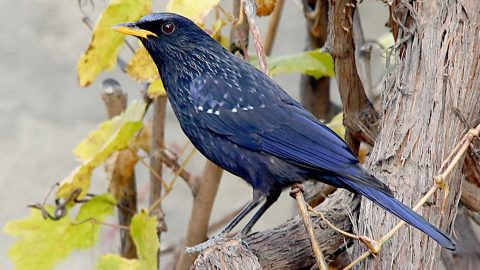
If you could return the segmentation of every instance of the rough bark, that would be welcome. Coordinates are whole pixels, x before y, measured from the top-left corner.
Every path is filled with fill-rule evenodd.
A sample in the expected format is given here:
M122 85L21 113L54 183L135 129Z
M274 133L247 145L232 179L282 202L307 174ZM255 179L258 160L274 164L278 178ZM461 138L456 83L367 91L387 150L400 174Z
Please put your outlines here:
M316 264L312 253L308 236L305 230L303 222L298 216L275 228L250 234L241 246L236 240L231 240L207 249L200 254L194 265L194 269L303 269ZM325 202L316 208L320 212L324 213L325 217L341 229L347 231L352 231L352 214L357 210L359 198L348 191L337 191ZM315 233L323 254L327 261L331 260L351 243L351 239L346 239L327 225L318 217L312 217Z
M381 131L376 141L375 146L367 162L369 171L391 187L399 200L410 206L416 203L425 191L433 185L433 178L444 160L459 140L467 128L454 112L457 108L468 122L474 120L480 114L480 57L480 12L480 2L476 0L432 0L430 1L396 1L392 7L392 14L397 43L394 53L396 67L386 77L382 105ZM382 250L376 259L369 258L358 265L358 269L437 269L441 250L438 244L417 230L405 227L383 246ZM443 197L441 193L431 200L429 204L421 209L420 214L443 231L449 233L455 216L460 195L461 172L462 164L458 164L447 180L450 190L443 213L439 210ZM378 239L399 221L395 218L363 198L359 219L359 233ZM356 256L365 251L364 247L358 246L354 249Z

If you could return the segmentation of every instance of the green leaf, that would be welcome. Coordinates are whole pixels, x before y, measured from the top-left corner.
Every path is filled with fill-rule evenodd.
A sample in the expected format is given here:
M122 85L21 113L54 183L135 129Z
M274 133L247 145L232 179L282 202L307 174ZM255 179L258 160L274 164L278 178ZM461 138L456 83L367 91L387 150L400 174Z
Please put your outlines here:
M197 24L201 25L208 14L212 8L218 5L219 1L220 0L170 0L167 6L167 11L170 12L179 14L188 18L195 22Z
M91 247L97 242L99 227L96 223L88 222L93 219L97 221L102 222L107 215L111 215L116 202L114 198L109 194L105 194L94 197L82 206L73 222L71 218L67 216L57 221L43 218L40 211L32 208L29 216L23 219L12 221L6 224L4 228L5 232L11 236L21 238L10 247L8 254L14 265L17 270L27 270L34 269L38 270L51 269L58 263L70 254L74 249L83 249ZM47 210L52 211L53 207L49 206Z
M318 78L326 76L330 77L334 77L334 70L333 61L331 55L325 52L321 52L318 50L313 50L298 54L268 58L267 62L271 77L272 76L284 73L301 73L309 75Z
M105 255L100 258L96 268L98 270L138 270L142 269L140 261L135 259L128 259L121 257L117 255L110 254L106 254L108 255Z
M159 247L159 243L156 230L157 224L155 217L150 217L146 211L142 210L132 218L130 228L130 233L136 247L138 260L136 259L129 260L122 258L118 255L108 254L101 257L97 266L97 270L117 269L134 270L140 269L145 270L157 270L157 254Z
M99 73L104 70L114 68L118 52L123 42L124 35L111 29L112 26L119 23L133 21L150 12L151 8L151 0L111 0L106 8L100 16L93 30L92 38L88 47L84 54L80 57L77 67L78 79L80 86L85 87L95 80Z
M99 165L106 160L108 156L112 153L126 148L134 135L141 128L143 123L142 119L145 112L146 107L145 103L137 101L133 101L124 113L100 124L99 128L94 131L75 148L74 152L78 159L83 162L80 166L69 175L62 183L56 195L57 198L61 198L68 199L75 190L80 189L80 195L76 198L80 199L85 195L88 189L92 172Z

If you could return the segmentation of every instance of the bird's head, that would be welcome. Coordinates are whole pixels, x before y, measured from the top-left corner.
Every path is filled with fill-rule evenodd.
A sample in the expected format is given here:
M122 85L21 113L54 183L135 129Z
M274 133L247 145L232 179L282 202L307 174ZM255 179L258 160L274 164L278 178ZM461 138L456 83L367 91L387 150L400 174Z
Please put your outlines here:
M126 34L138 37L146 48L157 66L162 77L162 73L175 72L175 77L192 73L201 73L205 72L204 64L213 62L220 57L217 55L226 51L219 44L193 22L185 17L171 13L153 13L143 17L137 21L119 24L113 27L114 30ZM179 74L183 70L186 74Z

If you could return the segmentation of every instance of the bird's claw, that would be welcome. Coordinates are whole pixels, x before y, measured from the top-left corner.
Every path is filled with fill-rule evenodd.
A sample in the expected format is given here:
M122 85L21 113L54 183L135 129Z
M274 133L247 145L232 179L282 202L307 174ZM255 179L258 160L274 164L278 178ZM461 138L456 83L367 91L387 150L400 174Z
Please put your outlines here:
M219 243L226 239L226 235L221 233L204 242L196 245L192 247L186 247L185 252L189 254L196 253L198 253L210 247Z
M291 189L289 194L292 198L296 198L297 193L301 192L302 194L304 191L303 185L299 184L296 183L291 186Z

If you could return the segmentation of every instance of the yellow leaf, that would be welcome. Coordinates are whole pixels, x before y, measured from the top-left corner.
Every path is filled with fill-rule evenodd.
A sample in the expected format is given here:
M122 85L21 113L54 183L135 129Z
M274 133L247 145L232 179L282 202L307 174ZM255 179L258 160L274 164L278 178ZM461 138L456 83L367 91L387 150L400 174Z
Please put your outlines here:
M259 16L266 16L271 14L275 8L276 0L256 0L256 15Z
M126 68L127 74L131 76L134 79L140 82L152 82L159 78L158 70L151 57L143 45L136 50L135 55L130 59L130 61Z
M149 216L147 212L142 210L131 219L130 233L132 238L134 242L137 249L137 254L140 261L142 265L142 269L149 270L157 270L157 252L159 248L159 242L157 234L157 222L155 217Z
M179 14L186 17L190 19L199 25L203 24L205 18L213 7L217 6L220 0L170 0L167 6L167 11Z
M128 260L117 255L109 254L102 256L96 268L98 270L120 269L121 270L136 270L140 269L145 270L157 270L157 253L159 248L159 244L156 227L158 226L155 218L150 216L143 210L142 210L132 218L130 228L130 234L136 247L138 259L132 259Z
M166 96L166 92L162 82L160 79L159 79L152 82L147 89L148 96L153 99L160 96Z
M83 163L66 178L62 183L56 195L57 198L72 199L70 195L80 188L80 194L76 197L80 200L87 192L90 182L90 178L93 170L103 162L104 162L111 153L124 149L128 146L130 140L142 126L143 115L146 107L145 103L137 101L133 101L122 115L117 116L101 124L98 129L94 131L73 150L75 154Z
M212 25L212 32L211 37L214 39L224 47L224 48L228 48L229 44L229 42L228 38L222 35L221 32L222 28L227 24L226 21L222 19L217 19Z
M216 40L219 41L221 37L221 31L222 29L226 24L225 20L221 19L217 19L212 25L212 32L211 37Z
M113 68L116 63L116 59L119 49L123 42L124 35L110 29L113 25L124 22L133 21L150 12L151 8L151 0L112 0L100 16L94 28L91 40L87 50L81 57L77 65L78 80L81 87L85 87L95 80L98 74L104 70Z
M343 113L339 113L333 117L330 122L326 124L329 128L333 130L337 135L343 139L345 138L345 127L343 124Z

